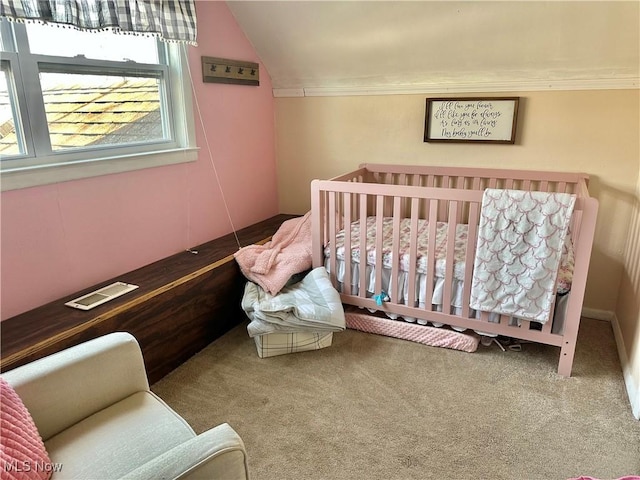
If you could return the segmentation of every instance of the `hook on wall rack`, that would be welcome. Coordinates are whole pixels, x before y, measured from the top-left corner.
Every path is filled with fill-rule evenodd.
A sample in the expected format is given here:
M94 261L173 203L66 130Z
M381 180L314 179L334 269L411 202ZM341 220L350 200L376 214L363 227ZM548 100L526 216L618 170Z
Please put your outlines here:
M202 68L203 82L208 83L220 83L259 86L259 63L235 60L213 57L201 56Z

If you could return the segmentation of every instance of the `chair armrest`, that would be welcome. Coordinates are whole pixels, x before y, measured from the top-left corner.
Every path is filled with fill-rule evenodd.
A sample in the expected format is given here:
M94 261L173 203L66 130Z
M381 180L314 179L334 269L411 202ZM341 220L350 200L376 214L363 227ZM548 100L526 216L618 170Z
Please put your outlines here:
M187 480L217 480L248 480L247 458L244 444L239 436L227 423L217 426L170 450L126 475L122 480L174 479Z
M122 332L117 332L100 337L67 349L1 374L16 391L29 411L42 437L45 441L54 435L94 413L127 397L135 392L149 390L149 386L140 347L132 335Z

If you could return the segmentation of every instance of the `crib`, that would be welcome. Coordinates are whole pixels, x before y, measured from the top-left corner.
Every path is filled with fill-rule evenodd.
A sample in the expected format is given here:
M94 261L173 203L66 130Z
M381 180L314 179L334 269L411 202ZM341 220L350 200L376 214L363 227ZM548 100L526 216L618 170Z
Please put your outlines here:
M344 304L367 309L398 325L431 325L463 331L468 330L486 336L501 336L560 347L558 374L567 378L571 375L598 209L598 202L589 196L587 175L579 173L404 165L364 164L356 170L329 180L313 180L311 186L312 247L313 267L325 266ZM482 199L484 189L499 189L567 193L576 195L560 270L557 276L555 301L545 323L475 310L470 307L471 286Z

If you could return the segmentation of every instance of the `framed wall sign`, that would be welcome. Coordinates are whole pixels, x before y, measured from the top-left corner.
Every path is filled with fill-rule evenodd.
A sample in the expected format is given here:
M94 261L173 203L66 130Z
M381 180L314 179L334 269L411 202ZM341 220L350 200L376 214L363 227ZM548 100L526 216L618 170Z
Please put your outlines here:
M461 98L426 98L425 130L424 137L424 142L457 142L500 143L511 144L515 143L516 126L519 97L465 97Z

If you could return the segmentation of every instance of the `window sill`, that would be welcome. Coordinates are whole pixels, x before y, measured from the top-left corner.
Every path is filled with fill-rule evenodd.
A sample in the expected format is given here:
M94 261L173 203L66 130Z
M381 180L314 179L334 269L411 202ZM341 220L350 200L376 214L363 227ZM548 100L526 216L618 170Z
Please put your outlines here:
M44 165L21 167L10 169L3 169L0 178L0 191L7 191L98 176L182 163L197 161L198 152L197 148L167 150L144 154L138 154Z

